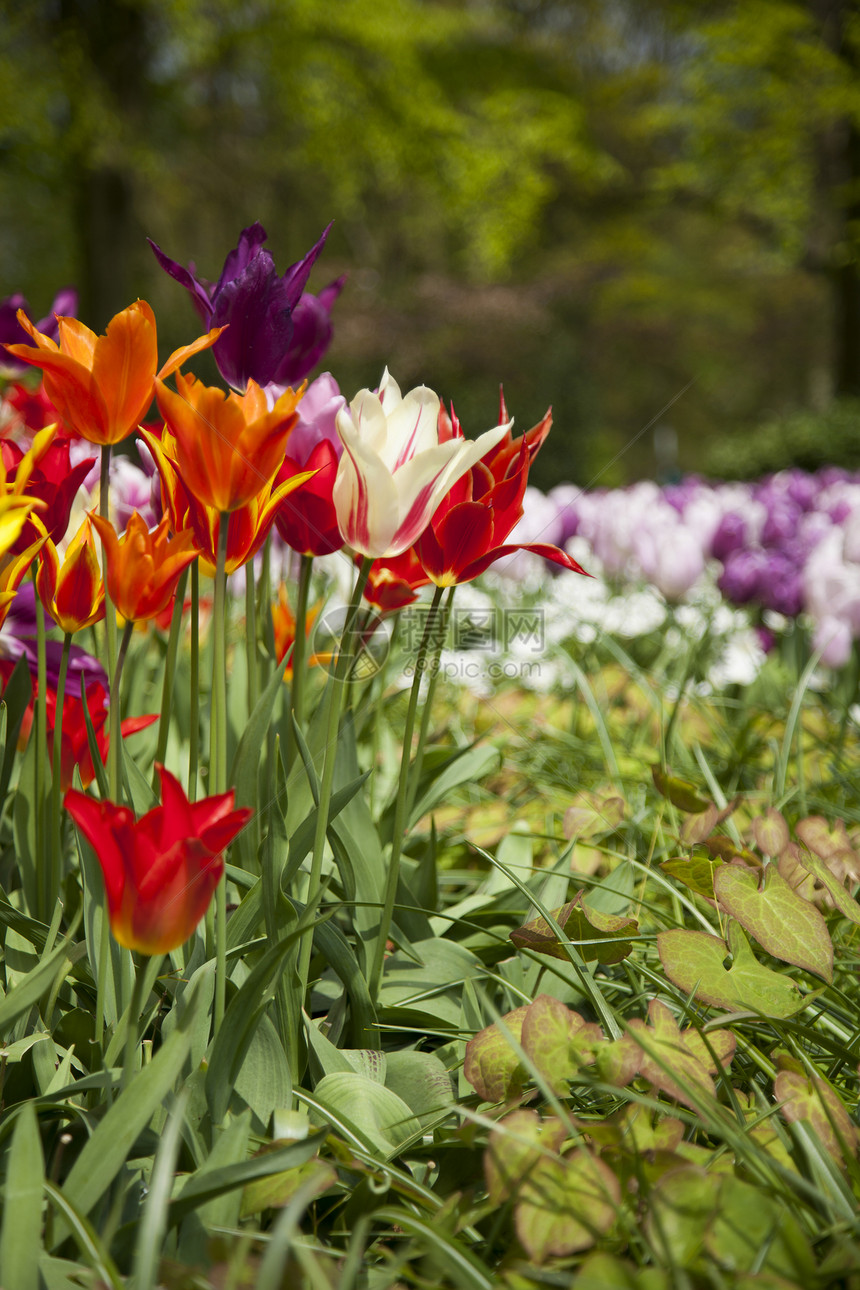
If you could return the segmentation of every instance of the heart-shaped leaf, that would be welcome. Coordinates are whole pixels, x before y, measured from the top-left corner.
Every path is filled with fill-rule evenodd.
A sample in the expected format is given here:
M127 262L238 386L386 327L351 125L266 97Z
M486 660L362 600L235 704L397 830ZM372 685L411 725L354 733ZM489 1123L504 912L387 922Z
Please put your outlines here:
M817 908L795 892L773 863L765 869L763 888L759 890L757 874L737 865L724 865L714 874L714 890L720 905L771 955L820 976L829 983L833 976L833 946L824 918Z
M814 991L804 997L792 980L763 966L755 957L739 925L733 921L729 928L729 945L708 933L672 929L658 935L658 952L666 974L675 985L703 1002L731 1010L750 1010L770 1017L787 1018L801 1011L819 993ZM733 959L729 968L724 965L730 952Z

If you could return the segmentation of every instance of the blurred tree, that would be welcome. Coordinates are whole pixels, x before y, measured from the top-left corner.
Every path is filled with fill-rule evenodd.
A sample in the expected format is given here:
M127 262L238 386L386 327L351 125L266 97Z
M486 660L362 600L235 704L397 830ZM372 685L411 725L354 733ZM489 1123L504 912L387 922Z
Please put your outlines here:
M257 217L269 228L279 268L298 258L332 216L337 222L316 276L351 270L350 287L338 303L332 364L347 389L376 380L386 360L403 382L423 379L456 396L458 410L474 433L491 423L501 377L520 425L534 422L552 400L558 426L539 462L538 479L612 482L652 467L647 435L621 456L655 414L696 379L674 414L683 466L695 467L708 436L809 401L817 373L829 367L836 390L852 389L859 376L857 5L839 0L443 0L33 0L26 5L0 0L0 199L8 216L0 232L0 278L42 308L61 281L78 281L86 320L97 327L137 293L155 305L165 346L189 339L191 309L150 257L143 233L215 277L240 228ZM824 274L842 301L832 344L824 336Z

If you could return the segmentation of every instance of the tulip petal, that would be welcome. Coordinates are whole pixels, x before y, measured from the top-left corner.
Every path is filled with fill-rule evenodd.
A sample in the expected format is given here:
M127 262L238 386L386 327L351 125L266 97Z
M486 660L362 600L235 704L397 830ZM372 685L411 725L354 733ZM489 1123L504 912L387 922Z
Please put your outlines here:
M345 450L340 460L332 494L340 529L345 541L357 551L367 555L378 556L389 553L389 545L399 525L398 491L393 477L376 452L339 415L338 428Z

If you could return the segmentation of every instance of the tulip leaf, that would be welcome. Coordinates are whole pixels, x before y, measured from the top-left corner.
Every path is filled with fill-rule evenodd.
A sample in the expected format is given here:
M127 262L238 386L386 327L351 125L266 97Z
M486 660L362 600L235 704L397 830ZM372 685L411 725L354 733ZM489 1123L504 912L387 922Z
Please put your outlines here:
M290 655L285 655L258 699L236 748L229 776L228 782L235 786L235 805L252 807L256 815L259 805L259 769L276 700L283 692L283 677ZM239 855L242 867L249 871L254 871L254 829L244 829L234 840L233 845Z
M44 1175L44 1160L37 1116L32 1103L24 1103L17 1116L6 1168L2 1222L0 1233L0 1264L4 1284L17 1290L39 1290L39 1258L41 1251L42 1206Z
M323 1077L314 1090L314 1100L322 1109L323 1115L331 1111L335 1128L340 1121L374 1155L387 1159L391 1159L410 1138L421 1136L421 1125L406 1103L392 1091L376 1081L354 1071L333 1073Z
M584 905L585 892L580 891L574 899L551 914L567 938L586 962L595 960L603 964L613 964L621 961L632 952L632 943L628 938L639 931L636 918L607 915ZM510 938L515 945L566 961L569 957L566 948L545 918L539 917L510 933Z
M792 980L761 965L756 959L739 925L733 921L729 928L729 945L709 933L680 930L661 932L657 939L659 955L667 976L676 986L705 1003L732 1010L748 1010L777 1018L787 1018L801 1011L818 993L813 991L804 997ZM729 969L724 964L730 952L733 960Z
M72 944L66 940L37 964L0 1000L0 1035L4 1034L15 1021L29 1011L49 989L65 960L72 966L86 956L86 943Z
M248 1105L256 1118L255 1131L261 1133L267 1130L273 1112L278 1108L289 1104L292 1096L292 1087L290 1071L283 1045L274 1026L268 1016L263 1015L235 1079L234 1094Z
M136 1140L176 1083L189 1057L197 1011L201 1004L201 991L188 989L184 997L182 1015L176 1028L153 1057L135 1076L128 1086L113 1103L86 1142L63 1185L62 1194L80 1214L86 1216L106 1191L125 1163ZM55 1226L53 1249L59 1246L69 1233L66 1223L62 1221Z
M271 948L255 966L231 1000L212 1047L205 1083L206 1097L213 1123L217 1125L222 1122L229 1106L234 1086L255 1034L272 996L273 985L284 968L287 954L300 936L308 930L310 920L303 917L294 929Z
M433 1053L415 1050L401 1050L388 1053L386 1061L385 1085L404 1101L425 1128L449 1109L453 1102L453 1092L451 1076L441 1060Z
M0 810L2 810L17 753L17 743L21 726L27 709L32 699L32 682L26 658L21 657L16 664L3 690L0 705L5 713L5 733L2 760L0 767Z
M818 975L829 983L833 977L833 946L824 918L818 909L795 892L773 863L765 869L763 889L759 890L758 875L739 865L722 865L714 874L714 890L720 905L772 956Z

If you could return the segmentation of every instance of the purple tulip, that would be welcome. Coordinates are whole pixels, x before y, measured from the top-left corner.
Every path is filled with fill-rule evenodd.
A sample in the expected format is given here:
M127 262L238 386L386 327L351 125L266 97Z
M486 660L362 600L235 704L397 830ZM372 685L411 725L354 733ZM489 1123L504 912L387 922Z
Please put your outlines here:
M761 581L760 594L762 602L766 607L787 617L796 617L801 611L803 607L802 563L797 562L781 551L772 551L767 553L767 566Z
M724 569L718 580L718 586L725 596L734 603L740 605L746 604L760 597L764 578L768 567L768 555L759 548L736 550L727 557Z
M18 310L23 309L28 318L32 319L32 313L26 298L19 292L0 301L0 366L8 375L21 375L32 370L30 365L19 361L1 347L6 344L31 344L31 338L16 319ZM78 306L78 293L72 288L63 288L58 292L53 301L49 315L35 324L38 331L56 341L58 337L57 315L75 317Z
M797 532L800 519L800 511L784 496L778 500L772 501L761 532L761 541L764 546L773 547L779 546L794 536Z
M311 270L326 241L331 224L303 259L288 268L283 277L278 276L271 253L262 247L268 234L258 222L243 230L236 248L227 256L220 278L215 286L198 275L192 262L187 269L165 255L150 238L150 244L163 269L188 290L193 303L207 329L228 325L228 329L215 344L212 351L223 378L234 388L243 392L251 378L259 385L286 385L301 381L321 358L331 340L330 309L342 286L342 278L331 284L317 297L303 291Z
M329 373L323 373L309 385L297 408L298 420L288 438L286 456L301 467L305 466L313 450L321 441L326 440L331 444L339 461L344 446L336 428L336 419L338 411L346 406L346 400L341 393L334 377Z
M746 519L741 515L735 512L727 512L720 521L711 543L711 555L724 563L732 553L743 548L748 538L748 528Z

